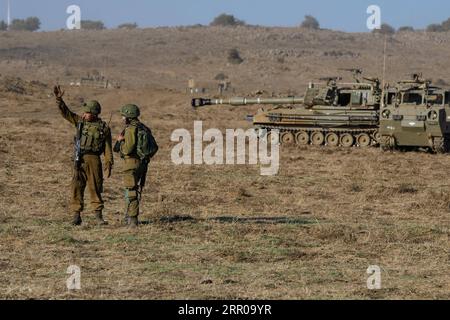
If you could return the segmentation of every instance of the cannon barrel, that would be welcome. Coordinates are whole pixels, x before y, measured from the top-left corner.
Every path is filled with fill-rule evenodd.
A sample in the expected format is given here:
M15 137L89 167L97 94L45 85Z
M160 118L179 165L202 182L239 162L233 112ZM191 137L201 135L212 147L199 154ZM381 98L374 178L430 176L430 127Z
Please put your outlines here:
M253 98L233 97L235 98L223 99L214 99L196 98L192 99L192 107L196 108L204 106L217 105L229 105L233 106L254 105L260 105L264 104L275 105L288 105L303 104L305 99L298 97L274 98Z

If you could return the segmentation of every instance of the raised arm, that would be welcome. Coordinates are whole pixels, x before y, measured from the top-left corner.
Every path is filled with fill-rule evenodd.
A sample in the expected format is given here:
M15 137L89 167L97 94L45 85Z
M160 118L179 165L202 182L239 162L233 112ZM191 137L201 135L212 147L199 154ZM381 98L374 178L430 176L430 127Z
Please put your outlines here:
M81 117L69 109L62 98L64 94L63 90L62 92L60 86L55 86L54 89L54 93L56 98L56 102L59 109L63 118L70 122L71 123L75 126L77 126L77 124L81 119Z

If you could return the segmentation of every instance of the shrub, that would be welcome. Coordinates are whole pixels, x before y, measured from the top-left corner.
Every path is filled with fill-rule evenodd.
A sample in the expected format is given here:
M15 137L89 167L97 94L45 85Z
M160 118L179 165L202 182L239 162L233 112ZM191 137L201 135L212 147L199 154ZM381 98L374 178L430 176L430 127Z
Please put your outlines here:
M214 80L218 80L222 81L227 79L229 77L222 72L218 73L214 78Z
M106 29L106 28L103 22L101 21L86 20L82 20L81 23L81 27L82 29L93 30L101 30Z
M11 24L10 29L16 31L32 31L30 32L37 31L40 27L41 23L38 17L29 17L25 19L14 19Z
M376 29L372 32L377 33L378 33L386 35L391 35L395 33L396 32L395 28L394 28L388 24L384 23L383 23L380 28L381 29Z
M431 24L425 29L429 32L443 32L444 30L442 26L443 25L437 24Z
M214 19L210 24L210 26L234 26L245 25L245 22L241 20L237 19L232 15L229 15L224 13L214 18Z
M399 28L398 31L399 32L413 32L415 31L413 27L409 26L403 26Z
M320 27L320 25L317 19L310 15L306 15L304 20L301 24L302 29L303 28L312 29L319 29Z
M427 28L426 30L429 32L443 32L450 31L450 18L440 23L442 24L430 24Z
M120 29L136 29L138 27L137 23L125 23L120 25L117 27Z
M238 50L234 48L235 49L230 49L228 52L228 62L234 64L240 64L244 61L243 60L240 56L240 54Z
M6 31L8 28L8 26L6 22L2 20L1 22L0 20L0 31Z
M450 18L448 19L441 24L443 31L450 31Z

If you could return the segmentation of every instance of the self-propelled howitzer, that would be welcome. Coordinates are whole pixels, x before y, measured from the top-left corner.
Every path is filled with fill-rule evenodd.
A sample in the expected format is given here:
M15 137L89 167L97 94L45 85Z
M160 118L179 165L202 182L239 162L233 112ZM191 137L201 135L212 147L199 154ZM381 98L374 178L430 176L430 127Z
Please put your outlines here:
M261 109L252 117L255 128L268 130L279 129L281 144L319 145L351 147L355 145L363 147L378 144L379 140L379 112L381 97L381 91L378 79L364 78L362 82L342 83L338 82L341 78L326 78L326 83L319 84L311 83L303 97L261 98L246 98L212 99L197 98L192 100L192 107L197 108L210 105L229 105L233 106L256 105L274 105L268 109Z

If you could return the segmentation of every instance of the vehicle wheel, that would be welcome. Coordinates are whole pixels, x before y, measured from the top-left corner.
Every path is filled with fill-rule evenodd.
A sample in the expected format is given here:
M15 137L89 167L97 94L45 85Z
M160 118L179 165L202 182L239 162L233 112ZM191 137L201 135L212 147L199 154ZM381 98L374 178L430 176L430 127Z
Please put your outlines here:
M301 131L296 134L296 143L299 145L308 145L310 140L309 138L309 134L305 131Z
M328 133L326 136L325 140L327 145L333 147L337 147L339 144L339 136L335 133Z
M316 146L321 145L324 143L325 138L323 133L319 131L318 131L311 133L311 143Z
M354 142L354 138L351 134L347 133L341 135L340 142L342 146L348 148L353 146Z
M363 147L362 148L370 146L371 142L371 139L369 135L364 133L362 134L360 134L357 138L357 145L358 143L359 147Z
M281 134L281 143L284 145L290 145L294 143L295 141L295 140L294 136L292 132L285 132Z

